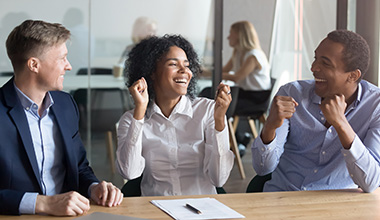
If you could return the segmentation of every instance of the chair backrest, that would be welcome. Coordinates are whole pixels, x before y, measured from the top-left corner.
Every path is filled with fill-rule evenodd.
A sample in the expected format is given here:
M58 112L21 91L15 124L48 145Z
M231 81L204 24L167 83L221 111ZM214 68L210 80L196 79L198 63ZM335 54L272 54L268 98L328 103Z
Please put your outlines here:
M129 180L125 183L121 190L122 194L123 192L124 197L136 197L141 196L141 191L140 184L141 186L142 174L141 176L135 179Z
M112 75L113 73L112 74L112 69L110 68L91 68L90 71L91 75ZM88 73L88 69L86 68L80 68L77 73L77 75L87 75Z
M235 110L238 98L239 92L239 87L233 86L230 87L231 91L231 94L232 100L228 109L226 113L227 118L228 118L232 117ZM211 93L211 87L206 87L197 95L200 97L205 97L210 99L214 99L214 97Z
M250 182L247 188L246 192L248 193L259 192L263 192L263 188L266 181L270 180L271 178L272 173L269 173L269 174L262 176L256 175Z

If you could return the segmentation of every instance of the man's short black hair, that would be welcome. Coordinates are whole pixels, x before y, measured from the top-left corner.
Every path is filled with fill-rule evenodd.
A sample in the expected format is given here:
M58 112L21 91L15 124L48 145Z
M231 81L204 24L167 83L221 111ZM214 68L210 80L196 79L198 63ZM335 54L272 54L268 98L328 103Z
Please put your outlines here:
M338 43L341 43L344 47L342 54L343 62L345 66L345 71L348 72L358 69L361 71L361 75L360 80L368 70L370 59L370 50L368 45L366 41L363 37L356 33L351 31L345 30L336 30L329 33L327 37L328 39Z

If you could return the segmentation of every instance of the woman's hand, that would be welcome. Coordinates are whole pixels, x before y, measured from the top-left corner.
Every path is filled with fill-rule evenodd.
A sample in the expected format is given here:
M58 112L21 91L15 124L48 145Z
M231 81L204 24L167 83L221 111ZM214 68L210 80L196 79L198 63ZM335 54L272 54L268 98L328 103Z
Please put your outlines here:
M142 77L141 79L136 81L129 89L130 94L131 94L135 104L134 117L137 121L143 119L146 111L149 100L148 91L148 87L145 79Z
M215 107L214 116L215 124L215 128L217 131L221 131L224 129L225 125L224 121L227 110L232 100L231 95L231 91L229 86L222 83L220 83L217 89L215 100Z

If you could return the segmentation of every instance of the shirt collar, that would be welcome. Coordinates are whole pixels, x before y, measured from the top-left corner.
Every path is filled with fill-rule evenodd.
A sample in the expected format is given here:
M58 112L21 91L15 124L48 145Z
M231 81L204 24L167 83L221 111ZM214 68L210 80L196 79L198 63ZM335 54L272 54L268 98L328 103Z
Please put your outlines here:
M351 105L352 107L356 107L360 102L362 95L362 87L361 83L358 83L358 90L356 99ZM313 103L317 104L321 104L321 97L318 96L315 92L315 90L312 90L313 94L312 99Z
M14 86L16 90L16 92L21 103L21 104L25 110L34 112L37 116L38 114L38 105L33 101L26 95L14 84ZM42 104L43 112L45 112L45 110L51 107L54 103L54 101L50 93L51 92L48 92L44 99L43 103Z
M169 117L169 118L176 114L179 114L186 115L191 118L193 117L193 110L191 101L187 96L183 95L182 94L180 101L177 103ZM148 120L149 119L151 118L153 114L159 114L163 116L164 116L161 110L158 105L154 102L151 108L149 108L146 115Z

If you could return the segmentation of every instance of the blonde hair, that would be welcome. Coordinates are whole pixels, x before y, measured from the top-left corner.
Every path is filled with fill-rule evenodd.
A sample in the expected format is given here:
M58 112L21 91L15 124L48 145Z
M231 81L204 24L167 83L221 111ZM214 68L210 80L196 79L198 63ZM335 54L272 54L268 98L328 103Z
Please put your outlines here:
M70 38L71 34L69 30L62 25L58 23L51 23L40 20L25 20L23 23L13 29L9 35L6 41L7 54L11 61L14 69L16 71L32 56L40 57L44 54L46 49L55 45L66 42Z
M261 48L258 36L253 24L248 21L240 21L231 25L231 29L237 32L239 40L239 48L244 50L261 49Z

